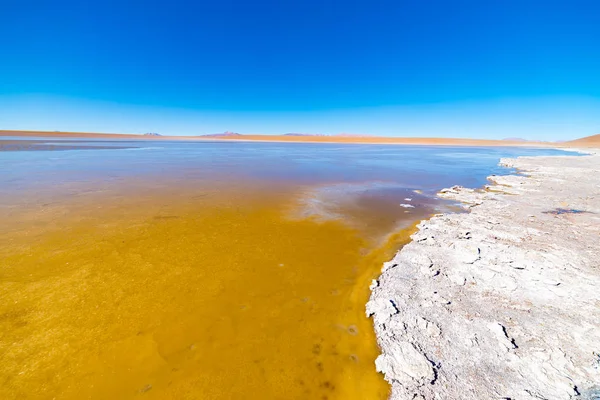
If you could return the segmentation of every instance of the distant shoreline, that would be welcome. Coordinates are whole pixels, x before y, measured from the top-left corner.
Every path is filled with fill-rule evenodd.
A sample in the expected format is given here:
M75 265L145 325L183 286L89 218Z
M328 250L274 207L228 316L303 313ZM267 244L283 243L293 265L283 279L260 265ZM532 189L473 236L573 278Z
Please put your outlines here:
M356 136L315 136L259 135L206 136L156 136L136 134L99 133L81 132L20 131L0 130L0 141L3 136L70 138L109 139L119 139L153 141L175 140L188 141L213 141L264 142L287 143L323 143L346 144L384 144L417 145L462 146L525 147L569 147L568 143L560 143L533 141L494 140L482 139L398 137Z

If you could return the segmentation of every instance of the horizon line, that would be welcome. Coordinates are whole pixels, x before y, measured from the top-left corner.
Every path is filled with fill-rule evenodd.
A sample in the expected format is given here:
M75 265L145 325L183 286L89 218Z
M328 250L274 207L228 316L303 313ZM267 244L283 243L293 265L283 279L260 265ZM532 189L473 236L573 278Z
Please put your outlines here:
M479 143L490 143L510 145L543 144L559 145L573 142L584 141L589 138L594 138L600 134L594 134L571 140L563 141L527 140L513 137L498 139L455 138L439 137L383 136L364 134L351 134L347 133L331 134L288 133L278 134L246 134L227 131L221 133L190 135L165 135L151 132L145 133L82 132L68 131L20 130L0 129L0 137L7 136L14 136L35 137L36 135L45 136L68 137L76 138L82 134L83 138L106 137L116 137L154 140L167 139L183 140L188 139L235 141L261 141L294 142L306 142L311 143L327 142L327 139L334 139L333 143L349 143L360 139L375 140L379 143L398 143L405 140L410 143L429 142L434 141L443 144L454 143L458 144Z

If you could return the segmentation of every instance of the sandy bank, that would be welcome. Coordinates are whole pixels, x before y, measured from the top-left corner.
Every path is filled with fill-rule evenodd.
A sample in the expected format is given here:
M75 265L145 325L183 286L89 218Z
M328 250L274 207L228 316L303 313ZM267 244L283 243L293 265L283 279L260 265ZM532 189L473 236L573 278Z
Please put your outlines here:
M530 157L502 160L501 164L518 169L528 176L492 176L486 191L455 188L445 190L440 196L463 202L470 212L465 214L438 215L420 224L419 230L391 262L385 263L380 280L373 283L367 314L372 316L382 354L375 362L392 387L391 399L596 399L600 397L600 153L586 156Z

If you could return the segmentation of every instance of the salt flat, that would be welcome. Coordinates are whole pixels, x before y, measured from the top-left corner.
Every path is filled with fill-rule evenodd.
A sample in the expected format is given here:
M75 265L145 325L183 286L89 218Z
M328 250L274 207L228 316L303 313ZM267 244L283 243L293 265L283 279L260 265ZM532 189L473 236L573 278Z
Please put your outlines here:
M373 282L367 314L372 315L382 354L376 361L377 369L384 373L392 388L391 399L596 399L600 397L600 270L600 157L597 150L587 150L588 156L528 157L501 160L501 164L518 169L523 175L493 176L484 191L456 187L441 191L440 196L462 202L470 213L438 215L420 224L419 230L391 262L385 263L380 279Z

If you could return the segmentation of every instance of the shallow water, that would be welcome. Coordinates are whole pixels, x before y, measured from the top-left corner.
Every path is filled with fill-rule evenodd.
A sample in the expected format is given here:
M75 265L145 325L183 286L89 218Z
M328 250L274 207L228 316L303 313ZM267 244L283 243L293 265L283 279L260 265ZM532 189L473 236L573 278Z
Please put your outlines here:
M370 322L363 314L370 280L377 276L381 265L406 240L414 222L448 206L431 197L436 190L450 185L481 186L489 174L506 172L495 165L504 156L559 153L541 150L318 144L85 141L86 146L102 145L102 150L28 151L0 151L0 397L5 398L190 398L213 399L246 398L271 399L385 399L389 388L372 366L378 351ZM111 146L136 149L105 149Z

